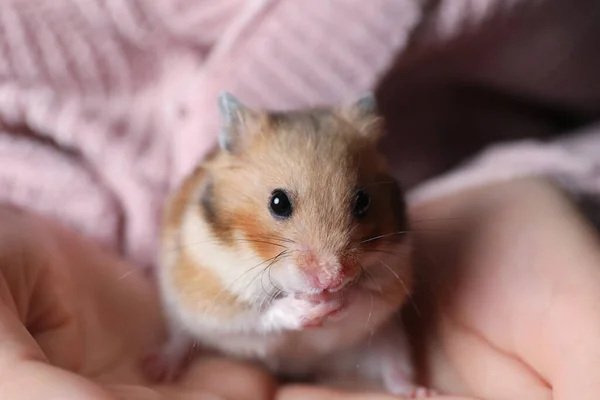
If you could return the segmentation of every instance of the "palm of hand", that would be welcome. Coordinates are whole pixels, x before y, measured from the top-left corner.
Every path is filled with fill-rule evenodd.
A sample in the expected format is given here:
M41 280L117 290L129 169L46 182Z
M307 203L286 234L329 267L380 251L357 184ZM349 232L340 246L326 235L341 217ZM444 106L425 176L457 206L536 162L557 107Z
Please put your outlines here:
M155 386L145 380L140 367L140 360L163 341L164 328L156 293L148 278L69 232L32 218L8 208L0 208L0 219L4 222L0 228L0 308L0 398L64 398L89 400L186 398L193 393L195 398L212 398L216 396L237 399L260 399L270 397L274 385L269 377L256 369L215 359L206 359L195 364L180 381L173 385ZM31 335L26 333L23 323Z
M596 310L600 300L600 250L594 234L560 193L546 184L532 180L480 190L480 194L467 193L436 205L436 217L457 218L460 232L444 236L443 243L426 243L422 248L428 251L420 279L423 284L416 300L419 312L408 317L414 328L413 334L422 347L419 355L424 379L444 392L473 396L484 399L594 399L600 391L600 376L597 368L589 368L600 360L600 314ZM424 209L415 212L432 218L432 212Z

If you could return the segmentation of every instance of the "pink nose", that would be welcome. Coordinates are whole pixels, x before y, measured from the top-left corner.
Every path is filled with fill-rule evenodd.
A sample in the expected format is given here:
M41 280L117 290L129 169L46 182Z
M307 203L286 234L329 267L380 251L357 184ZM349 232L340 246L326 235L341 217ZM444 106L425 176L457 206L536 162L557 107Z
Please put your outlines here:
M343 280L343 276L340 274L336 274L334 275L322 273L315 276L313 279L315 286L321 289L328 290L333 290L337 289L341 287Z

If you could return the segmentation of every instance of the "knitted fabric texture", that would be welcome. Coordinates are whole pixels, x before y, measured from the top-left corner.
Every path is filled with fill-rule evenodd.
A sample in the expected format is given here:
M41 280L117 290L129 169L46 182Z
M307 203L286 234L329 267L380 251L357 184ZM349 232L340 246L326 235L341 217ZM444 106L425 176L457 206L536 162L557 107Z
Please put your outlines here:
M598 6L583 0L566 12L554 6L571 2L556 0L529 2L514 0L444 0L437 2L408 0L5 0L0 3L0 200L12 202L58 219L140 265L150 265L156 259L162 207L166 196L215 144L219 121L216 100L219 91L228 90L251 106L284 109L345 101L374 86L394 58L412 49L448 43L462 31L488 25L494 15L513 12L516 3L549 4L536 20L556 28L522 36L528 38L497 45L494 58L462 63L463 81L487 81L516 90L514 82L520 76L519 87L551 101L572 104L588 112L598 110L600 92L597 50L599 35L586 35L596 41L575 41L576 30L598 27ZM513 175L542 173L550 169L578 181L581 186L598 184L597 153L585 153L589 145L511 143L477 179L466 170L459 170L447 184L439 180L414 191L413 199L425 198L464 186L463 182L481 182L506 173L509 164ZM584 54L590 64L570 70L569 79L533 82L528 68L555 65L547 61L531 58L530 44L542 49L549 44L573 45L551 54L572 61ZM448 71L460 64L461 56L451 56L447 64L436 65L442 78L455 79ZM576 159L585 152L584 162Z

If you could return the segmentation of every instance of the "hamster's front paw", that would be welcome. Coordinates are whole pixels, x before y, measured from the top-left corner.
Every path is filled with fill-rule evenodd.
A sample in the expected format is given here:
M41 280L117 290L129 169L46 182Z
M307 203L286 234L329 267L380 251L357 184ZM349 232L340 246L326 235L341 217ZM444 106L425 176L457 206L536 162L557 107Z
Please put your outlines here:
M433 390L426 387L415 385L410 376L412 375L412 369L408 365L405 357L399 357L390 362L390 358L388 356L387 361L384 357L383 364L383 378L386 389L392 394L407 397L411 399L420 399L436 396L439 394Z
M399 376L394 380L389 380L386 384L386 389L391 393L395 395L402 396L406 397L410 399L420 399L432 397L439 395L437 392L433 390L426 387L421 386L417 386L413 384L403 376Z
M411 399L419 399L428 398L432 397L439 396L439 393L431 389L425 387L419 386L418 386L412 390L407 396Z
M340 300L336 299L324 300L321 301L290 296L276 300L271 307L269 319L274 328L278 326L285 329L304 329L318 327L322 326L325 319L329 317L333 317L342 312L344 305Z

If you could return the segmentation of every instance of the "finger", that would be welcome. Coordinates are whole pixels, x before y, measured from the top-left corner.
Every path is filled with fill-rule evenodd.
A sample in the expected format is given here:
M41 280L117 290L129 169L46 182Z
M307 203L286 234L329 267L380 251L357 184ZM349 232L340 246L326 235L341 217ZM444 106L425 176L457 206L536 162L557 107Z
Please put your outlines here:
M600 390L600 272L600 248L597 235L585 222L563 194L549 184L530 182L523 184L491 218L488 228L480 233L477 250L472 252L472 264L486 265L485 276L478 280L480 304L496 304L495 308L472 306L464 308L472 319L475 315L485 335L510 354L515 354L545 380L552 389L554 399L596 399ZM502 338L499 333L505 331Z
M277 393L275 397L276 400L364 400L392 400L407 399L409 398L382 393L360 392L348 392L332 389L314 386L296 385L282 387ZM476 400L476 399L468 397L444 396L432 396L426 398L430 400Z
M53 318L59 315L52 312L55 297L50 292L40 297L41 292L39 283L43 277L40 267L49 261L43 257L45 246L44 242L33 238L39 230L34 229L26 215L11 208L0 207L0 280L0 399L7 400L17 399L22 400L36 399L113 400L111 396L89 381L50 365L47 357L27 328L23 321L30 321L33 327L48 320L56 327L60 326ZM72 339L64 349L64 354L74 354L73 347L75 343ZM38 309L43 312L37 314Z
M539 312L543 335L529 335L531 350L524 355L538 365L540 370L549 377L555 399L597 399L600 392L600 243L597 231L592 229L569 201L559 191L548 191L548 195L537 204L553 214L553 218L546 218L540 226L538 242L548 246L546 251L539 251L539 257L535 260L539 268L552 283L552 295L545 308ZM533 206L529 214L542 220L542 215L536 215Z
M561 193L546 182L527 180L487 189L486 194L466 194L458 202L446 201L441 208L454 207L463 215L468 213L473 203L485 206L486 212L477 219L471 232L476 232L458 266L459 270L445 267L436 269L439 284L437 294L460 286L460 291L452 291L455 301L445 308L454 321L472 329L478 337L484 338L503 353L522 366L537 383L524 385L539 392L539 396L530 398L547 398L551 394L543 393L542 386L552 389L554 399L595 399L600 391L600 253L598 237L584 222L575 209ZM519 379L510 379L512 385L505 385L506 379L483 380L479 373L485 373L489 368L478 368L473 359L478 353L446 343L446 348L454 349L454 365L463 365L462 375L478 393L489 393L490 387L481 382L498 382L494 393L525 393L525 388L518 388ZM491 357L481 353L481 366L489 366ZM494 368L494 373L501 372L502 368ZM518 372L517 368L511 367L509 371ZM460 285L451 279L460 280Z
M207 357L199 360L191 365L188 371L182 378L182 384L191 389L207 393L213 393L214 395L233 400L264 400L271 399L276 389L276 384L272 377L262 370L253 366L243 364L230 361L220 358L211 358Z
M11 309L4 304L0 302L0 377L4 376L7 372L13 369L19 362L26 361L33 361L46 362L46 357L33 339ZM0 283L2 279L0 275Z
M5 400L37 400L41 399L56 400L66 399L75 400L116 400L114 397L100 387L79 376L39 361L19 360L11 368L0 373L0 399Z
M5 400L65 399L82 400L112 400L114 399L97 386L82 378L52 366L47 363L46 357L12 310L4 304L0 303L0 399Z
M12 210L0 207L0 217L3 222L0 226L0 373L10 369L19 361L25 360L46 361L46 357L25 327L22 321L27 319L30 308L32 287L37 279L36 263L30 262L30 254L34 252L24 246L25 240L24 226L27 222L23 215Z
M118 400L176 400L184 400L182 397L168 391L161 391L157 389L136 385L108 385L104 388ZM205 400L199 397L197 400Z
M40 222L28 215L6 207L0 206L0 271L0 299L5 307L3 319L8 311L17 318L21 338L26 337L31 341L30 333L36 343L35 347L43 352L43 357L48 359L54 365L73 370L78 366L81 355L81 342L72 313L73 302L63 301L68 296L69 280L61 266L61 259L47 230L41 227ZM25 325L29 334L22 336Z

